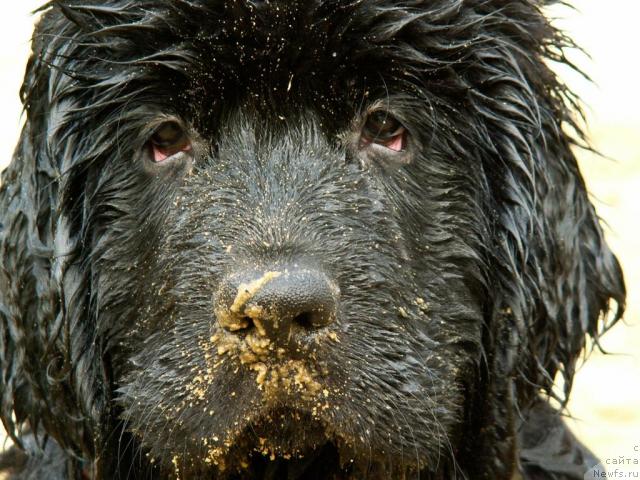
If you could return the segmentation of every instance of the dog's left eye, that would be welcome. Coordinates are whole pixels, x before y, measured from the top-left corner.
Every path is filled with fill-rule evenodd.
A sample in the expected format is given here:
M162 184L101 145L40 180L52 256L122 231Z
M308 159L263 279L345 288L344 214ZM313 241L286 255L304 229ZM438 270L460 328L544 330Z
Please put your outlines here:
M407 133L406 128L395 118L386 111L374 111L368 115L362 128L360 140L360 148L364 148L372 144L380 145L394 152L402 152L406 149Z
M155 163L159 163L168 159L179 153L192 151L192 143L187 133L180 123L176 121L166 121L157 128L152 135L149 141L149 147L151 151L151 157Z

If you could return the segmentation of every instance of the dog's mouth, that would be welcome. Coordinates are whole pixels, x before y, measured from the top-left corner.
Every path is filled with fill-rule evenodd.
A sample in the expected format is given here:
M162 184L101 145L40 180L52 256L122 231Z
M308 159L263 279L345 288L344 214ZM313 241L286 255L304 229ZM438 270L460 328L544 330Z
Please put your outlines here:
M229 479L286 479L290 480L307 479L346 479L352 477L349 465L341 466L339 451L335 443L329 442L312 450L303 455L295 457L277 456L266 455L258 452L252 454L246 468L229 474Z

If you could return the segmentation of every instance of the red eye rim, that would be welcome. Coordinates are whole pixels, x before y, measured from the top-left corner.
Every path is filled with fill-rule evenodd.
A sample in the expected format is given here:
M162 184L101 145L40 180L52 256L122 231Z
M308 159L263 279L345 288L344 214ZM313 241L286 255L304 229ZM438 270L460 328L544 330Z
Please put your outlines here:
M192 145L186 145L178 149L173 149L169 150L165 149L161 149L155 146L152 146L152 158L154 162L159 163L163 162L168 159L179 153L183 152L187 153L192 151Z
M397 153L401 153L406 151L407 143L407 133L406 129L402 128L398 133L387 139L379 139L363 137L361 139L361 148L364 148L374 144L382 146L393 152Z

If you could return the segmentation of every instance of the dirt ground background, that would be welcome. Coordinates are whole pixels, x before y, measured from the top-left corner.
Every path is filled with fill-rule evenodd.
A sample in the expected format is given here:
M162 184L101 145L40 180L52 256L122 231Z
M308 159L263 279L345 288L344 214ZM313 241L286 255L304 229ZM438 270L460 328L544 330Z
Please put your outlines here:
M574 89L579 92L588 106L589 129L594 145L611 160L579 151L582 168L600 215L606 222L608 239L625 268L629 297L625 324L620 324L604 337L602 344L610 355L594 352L577 376L569 411L573 417L572 427L579 437L603 459L623 457L640 458L640 437L640 113L640 96L638 88L640 62L637 20L640 16L640 2L636 0L573 0L578 12L562 7L550 10L559 25L566 29L591 56L591 60L575 51L572 58L595 80L596 86L563 68L558 71ZM9 161L21 123L20 116L21 108L17 94L29 49L28 42L33 22L29 13L43 1L21 0L3 3L0 36L0 167ZM0 428L0 450L3 444L3 434Z

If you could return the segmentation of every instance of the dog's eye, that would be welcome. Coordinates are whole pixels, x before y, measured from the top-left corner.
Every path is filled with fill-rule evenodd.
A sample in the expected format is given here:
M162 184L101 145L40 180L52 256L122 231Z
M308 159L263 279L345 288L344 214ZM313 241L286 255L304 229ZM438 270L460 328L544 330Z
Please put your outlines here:
M407 132L404 126L395 118L385 111L376 111L369 114L362 128L360 140L360 148L364 148L372 144L381 145L395 152L401 152L405 150L407 138Z
M150 139L149 144L151 151L151 157L157 163L162 162L175 155L181 152L190 152L193 147L190 139L183 127L177 121L166 121L159 126L154 132Z

